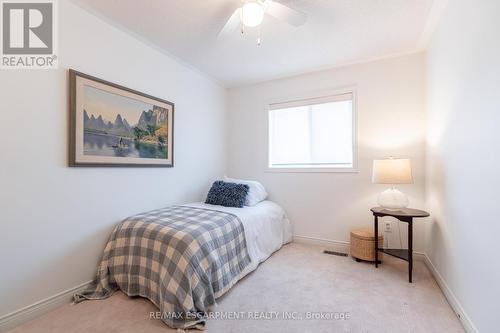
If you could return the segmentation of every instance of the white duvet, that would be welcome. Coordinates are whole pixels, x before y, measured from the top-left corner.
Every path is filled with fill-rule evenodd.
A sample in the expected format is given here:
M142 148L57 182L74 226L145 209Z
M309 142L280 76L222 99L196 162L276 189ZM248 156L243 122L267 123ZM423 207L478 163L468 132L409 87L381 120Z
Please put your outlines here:
M196 203L186 204L185 206L205 208L228 212L238 216L244 227L245 236L248 250L252 263L250 270L255 269L261 262L265 260L274 252L281 248L282 245L292 241L292 234L291 225L285 214L284 210L278 205L271 201L263 201L254 206L245 206L244 208L226 207L201 203Z

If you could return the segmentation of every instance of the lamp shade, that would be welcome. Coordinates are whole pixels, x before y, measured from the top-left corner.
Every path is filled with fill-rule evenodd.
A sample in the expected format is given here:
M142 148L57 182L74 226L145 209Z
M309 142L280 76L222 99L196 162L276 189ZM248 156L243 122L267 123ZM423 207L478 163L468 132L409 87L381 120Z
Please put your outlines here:
M411 164L410 159L391 159L375 160L374 159L373 164L372 183L383 184L408 184L413 183Z

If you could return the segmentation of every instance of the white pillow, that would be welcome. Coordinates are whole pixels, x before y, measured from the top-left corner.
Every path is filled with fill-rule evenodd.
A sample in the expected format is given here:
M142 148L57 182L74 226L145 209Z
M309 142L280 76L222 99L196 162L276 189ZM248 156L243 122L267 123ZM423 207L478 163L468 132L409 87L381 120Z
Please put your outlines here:
M268 195L263 185L257 181L247 180L234 179L224 176L223 181L233 183L245 184L249 186L249 191L245 203L246 206L253 206L266 199Z

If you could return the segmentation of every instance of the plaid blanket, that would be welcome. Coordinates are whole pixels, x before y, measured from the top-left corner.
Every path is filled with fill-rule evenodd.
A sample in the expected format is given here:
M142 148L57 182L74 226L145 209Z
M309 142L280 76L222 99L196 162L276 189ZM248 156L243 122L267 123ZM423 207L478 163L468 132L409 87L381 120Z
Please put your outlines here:
M184 206L172 206L128 218L115 227L108 241L94 281L88 289L73 298L77 303L86 299L105 299L118 289L130 296L139 296L146 297L160 309L162 320L173 328L203 328L207 311L215 303L215 299L223 294L248 272L250 260L246 245L243 226L238 217L230 213L214 210Z

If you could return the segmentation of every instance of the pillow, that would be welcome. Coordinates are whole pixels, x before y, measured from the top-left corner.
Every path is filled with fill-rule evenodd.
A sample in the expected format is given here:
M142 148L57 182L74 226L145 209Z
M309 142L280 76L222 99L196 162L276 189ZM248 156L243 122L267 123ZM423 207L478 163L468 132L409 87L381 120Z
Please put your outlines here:
M229 178L225 176L224 179L225 182L233 183L244 184L249 186L249 191L245 203L246 206L253 206L266 199L268 195L263 185L256 181L235 179Z
M209 204L225 206L226 207L236 207L241 208L244 206L247 195L249 191L249 186L245 184L240 184L232 183L221 181L215 181L212 186L208 193L205 203Z

